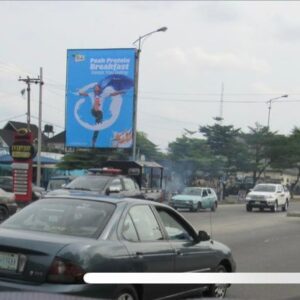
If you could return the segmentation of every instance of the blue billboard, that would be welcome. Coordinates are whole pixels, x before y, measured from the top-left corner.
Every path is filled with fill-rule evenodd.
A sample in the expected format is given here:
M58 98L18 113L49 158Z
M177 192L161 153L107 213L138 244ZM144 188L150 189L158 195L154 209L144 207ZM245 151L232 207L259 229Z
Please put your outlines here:
M135 75L135 57L136 49L130 48L128 49L73 49L67 51L67 73L66 96L66 146L84 148L88 147L105 148L132 148L133 136L134 89Z

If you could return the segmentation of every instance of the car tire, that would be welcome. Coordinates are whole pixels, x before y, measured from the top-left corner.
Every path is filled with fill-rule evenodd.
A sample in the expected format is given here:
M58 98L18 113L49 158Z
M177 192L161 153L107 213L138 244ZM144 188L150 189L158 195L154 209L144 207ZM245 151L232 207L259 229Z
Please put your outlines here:
M259 208L262 213L264 211L264 207L261 207Z
M284 206L282 206L282 211L287 211L288 207L288 200L286 200Z
M4 206L1 205L0 208L0 222L4 221L5 220L9 217L9 213L8 209Z
M116 289L113 299L116 300L139 300L139 298L135 288L134 287L130 285L125 285L127 286L121 286Z
M277 199L274 204L271 208L272 213L273 212L277 212L278 210L278 204Z
M211 206L211 211L214 212L216 211L217 206L216 202L214 202L212 208Z
M202 207L202 206L200 202L199 201L197 208L198 213L201 209Z
M247 212L251 212L252 210L252 206L248 205L246 205L246 208Z
M206 291L202 294L206 297L219 298L225 298L228 286L228 284L213 284L215 285L210 285L207 291ZM227 272L226 268L222 265L219 265L216 270L215 272Z

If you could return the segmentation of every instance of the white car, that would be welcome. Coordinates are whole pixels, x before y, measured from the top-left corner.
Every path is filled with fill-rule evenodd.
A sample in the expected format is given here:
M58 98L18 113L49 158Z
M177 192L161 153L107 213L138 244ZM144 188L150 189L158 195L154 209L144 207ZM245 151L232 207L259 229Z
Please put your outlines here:
M271 209L271 211L276 212L281 207L282 211L286 211L288 207L290 198L289 200L288 194L285 191L283 185L279 184L262 183L257 185L246 195L246 209L249 213L254 208L258 208L262 211L265 209Z

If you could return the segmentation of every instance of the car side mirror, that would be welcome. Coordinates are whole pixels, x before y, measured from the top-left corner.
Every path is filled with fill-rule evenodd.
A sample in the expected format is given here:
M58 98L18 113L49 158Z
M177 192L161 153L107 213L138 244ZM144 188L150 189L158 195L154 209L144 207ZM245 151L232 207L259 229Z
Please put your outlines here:
M197 241L199 242L203 241L207 241L210 240L210 235L205 231L199 231L198 233L198 237Z
M108 194L115 193L120 193L121 192L121 188L117 186L110 186L107 191L108 191Z

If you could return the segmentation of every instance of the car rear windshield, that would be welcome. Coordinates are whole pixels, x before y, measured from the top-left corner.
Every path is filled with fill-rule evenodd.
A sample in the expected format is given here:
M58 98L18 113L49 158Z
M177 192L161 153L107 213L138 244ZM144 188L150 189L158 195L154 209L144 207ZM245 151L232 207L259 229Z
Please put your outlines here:
M275 192L276 188L274 185L257 185L253 190L253 191L262 192Z
M200 197L202 193L202 189L198 188L184 188L183 193L181 194L188 195L200 195Z
M108 176L91 175L89 176L81 176L74 179L73 181L66 185L66 188L69 189L88 190L91 191L103 191L109 180Z
M105 202L73 199L43 199L32 204L26 207L0 225L0 227L15 229L20 230L35 231L74 236L92 238L97 238L101 233L112 215L115 208L115 204Z

